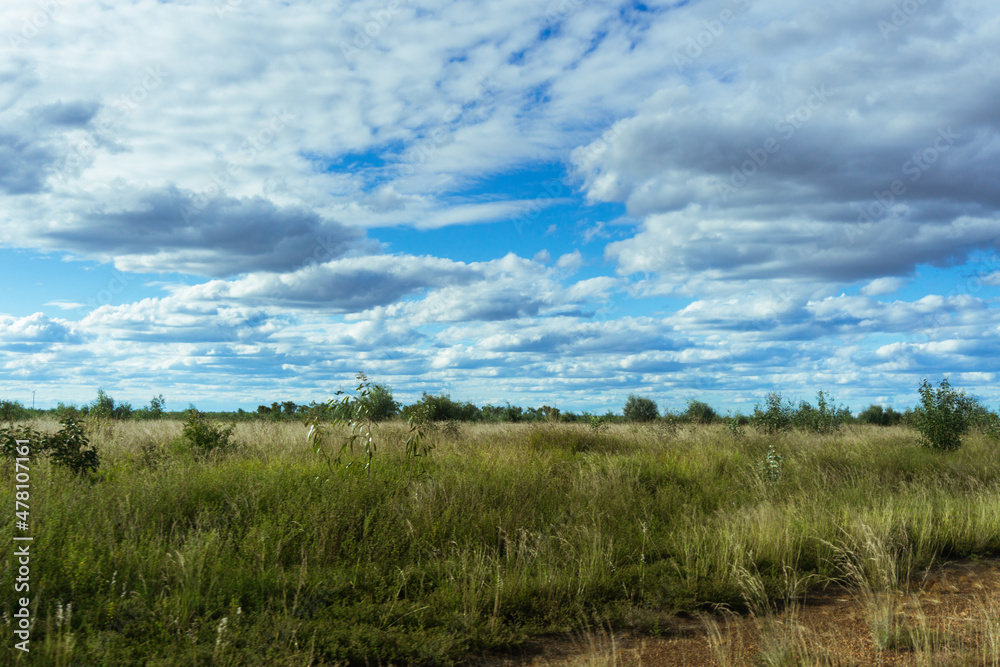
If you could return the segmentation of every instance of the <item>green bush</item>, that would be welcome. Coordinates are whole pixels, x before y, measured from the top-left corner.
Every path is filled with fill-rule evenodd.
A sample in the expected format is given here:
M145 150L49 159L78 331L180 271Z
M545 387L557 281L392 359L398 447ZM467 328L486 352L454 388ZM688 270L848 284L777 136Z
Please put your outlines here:
M706 403L695 400L689 400L685 416L688 422L703 424L709 424L714 422L718 418L715 410Z
M2 400L0 403L0 420L11 423L28 419L29 415L28 411L22 403L18 401Z
M190 409L188 413L188 418L182 430L183 437L195 452L202 457L216 452L223 453L233 450L234 446L232 439L232 434L235 429L235 422L225 427L210 422L202 413L195 409Z
M30 450L34 455L47 455L53 464L68 468L78 475L97 471L100 463L99 454L91 445L79 423L73 417L67 417L60 422L62 429L54 434L41 433L26 427L15 428L9 427L0 428L0 451L7 458L17 457L16 440L29 440Z
M858 420L862 423L883 426L891 426L899 424L903 419L904 415L890 407L884 408L880 405L872 404L858 415Z
M96 450L92 447L81 426L74 418L64 418L60 423L63 428L55 434L49 435L44 439L44 447L53 463L66 467L78 474L83 474L89 472L96 472L99 466L99 456Z
M764 431L769 434L774 434L789 429L792 424L793 411L791 404L783 402L780 392L770 392L765 399L766 408L762 408L759 404L754 408L754 413L751 419L751 424L756 428Z
M629 395L623 411L624 416L627 421L648 422L655 420L660 416L655 402L650 399L645 397L639 397L632 394Z
M942 380L937 389L933 388L930 382L925 378L921 383L919 390L921 406L914 411L914 424L924 437L924 444L932 449L943 451L957 450L961 445L961 438L969 429L970 400L964 392L953 388L946 377Z
M385 385L379 384L372 384L365 399L368 405L368 411L371 419L376 422L386 421L397 415L399 411L399 403L394 400L392 390Z
M420 402L406 406L402 410L403 418L409 420L415 413L424 412L429 422L444 421L478 421L484 416L476 405L468 402L462 403L454 401L447 395L434 396L425 392ZM513 412L508 403L507 408L493 408L489 417L493 418L493 412L498 411L495 419L506 421L517 421L511 417ZM513 417L518 417L522 409L518 407Z
M820 390L817 396L817 408L805 401L801 402L798 409L791 416L793 424L799 428L820 433L831 433L839 429L841 425L851 419L850 410L843 406L835 406L832 396Z

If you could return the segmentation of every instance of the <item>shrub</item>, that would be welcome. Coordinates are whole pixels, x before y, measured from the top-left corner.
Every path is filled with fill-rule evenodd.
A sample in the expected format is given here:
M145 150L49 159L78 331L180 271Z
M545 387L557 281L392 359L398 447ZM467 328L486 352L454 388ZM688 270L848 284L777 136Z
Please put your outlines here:
M60 421L62 429L56 433L44 438L44 447L53 463L66 467L78 474L84 474L90 472L96 472L99 466L99 456L96 449L92 447L82 428L76 420L70 417Z
M60 422L62 429L54 434L41 433L26 427L15 429L11 427L0 428L0 449L5 457L12 458L16 456L16 440L28 440L33 454L48 455L53 464L68 468L78 475L96 471L100 463L98 451L92 447L81 426L73 417L67 417Z
M399 408L399 403L393 400L392 390L385 385L379 384L372 384L365 400L367 401L369 414L372 420L376 422L387 421L398 414Z
M454 401L447 395L434 396L425 392L420 402L406 406L402 410L403 418L409 420L417 411L424 411L429 422L453 420L458 421L477 421L483 417L479 408L471 403L459 403ZM507 408L494 408L490 410L489 416L498 420L505 420L510 421L512 409L508 404ZM516 408L517 415L520 415L520 408Z
M833 397L819 390L817 397L818 404L816 409L807 402L801 402L799 408L792 416L792 421L797 427L821 433L831 433L837 430L845 422L851 418L850 411L846 407L833 405Z
M226 427L211 423L204 414L193 408L188 411L188 417L182 431L183 437L197 454L201 456L206 456L216 452L224 453L233 449L232 433L235 429L235 422Z
M2 400L0 403L0 421L12 423L16 421L22 421L28 418L29 414L24 405L18 401Z
M706 403L695 400L689 400L685 416L688 421L693 423L708 424L712 423L717 419L717 415L713 408Z
M103 389L99 388L97 392L97 396L91 404L88 414L97 417L111 417L114 411L115 405L114 399L106 393Z
M645 397L641 397L631 394L628 398L623 411L624 417L627 421L649 422L653 421L659 417L658 409L655 402L650 399Z
M770 392L765 399L766 408L762 409L760 405L755 406L751 422L753 426L770 434L774 434L789 429L792 423L793 410L789 403L783 403L780 392Z
M596 432L599 431L606 430L610 422L605 416L589 415L589 425L592 430Z
M872 404L858 415L858 420L862 423L881 426L890 426L899 424L903 419L904 415L890 407L884 408L880 405Z
M159 419L162 417L165 407L165 400L162 394L152 398L149 405L148 411L150 419Z
M763 460L758 462L757 467L759 473L763 479L769 482L774 483L778 482L781 476L783 465L783 457L777 453L772 444L768 449Z
M952 451L961 447L961 438L969 428L970 401L963 391L953 389L946 377L940 382L938 388L934 389L926 377L921 383L919 390L921 405L914 413L914 424L923 436L925 446L941 451Z

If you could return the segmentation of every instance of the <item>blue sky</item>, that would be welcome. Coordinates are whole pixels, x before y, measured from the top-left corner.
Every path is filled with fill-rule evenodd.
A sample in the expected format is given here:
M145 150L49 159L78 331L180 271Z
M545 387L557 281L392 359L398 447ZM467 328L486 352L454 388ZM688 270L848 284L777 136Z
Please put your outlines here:
M782 3L776 0L477 2L198 0L97 2L15 0L0 7L0 274L0 396L47 406L92 401L98 387L137 406L162 393L169 407L247 408L277 400L320 401L364 371L408 402L428 391L475 402L617 412L633 392L676 410L695 397L719 408L746 411L773 389L794 400L812 400L821 388L857 410L871 403L912 406L920 379L948 377L995 407L1000 403L1000 52L1000 12L987 1Z

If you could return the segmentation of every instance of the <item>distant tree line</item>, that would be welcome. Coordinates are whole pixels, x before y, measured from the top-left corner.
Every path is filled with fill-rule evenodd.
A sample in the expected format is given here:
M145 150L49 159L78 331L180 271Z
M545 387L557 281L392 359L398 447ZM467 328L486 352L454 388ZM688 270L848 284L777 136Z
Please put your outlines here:
M636 423L666 421L672 424L705 424L722 423L751 426L772 433L792 428L831 433L843 424L856 423L889 427L900 424L916 426L929 414L926 380L921 390L923 406L900 412L891 407L873 403L854 416L849 408L837 404L829 393L819 390L815 405L805 400L795 404L784 399L779 392L772 392L748 414L721 415L706 402L691 399L682 411L660 410L653 399L633 394L629 395L620 415L609 411L602 415L567 411L547 405L525 408L510 404L481 406L454 400L447 394L434 395L425 392L415 404L403 405L394 399L392 389L383 384L372 384L364 403L373 421L407 420L419 414L421 420L431 422L460 422L505 423L533 422ZM94 401L81 406L58 404L55 409L39 410L27 408L19 401L0 400L0 422L17 422L43 416L120 420L185 419L195 408L192 404L185 411L167 412L163 394L152 397L146 406L134 409L129 402L118 402L101 388ZM275 421L303 421L314 416L350 418L350 415L333 415L329 404L313 401L305 405L286 400L258 406L256 411L238 411L201 412L205 417L230 421L266 420ZM983 428L997 428L1000 419L974 398L951 388L945 379L943 393L936 401L951 400L949 410L969 424Z

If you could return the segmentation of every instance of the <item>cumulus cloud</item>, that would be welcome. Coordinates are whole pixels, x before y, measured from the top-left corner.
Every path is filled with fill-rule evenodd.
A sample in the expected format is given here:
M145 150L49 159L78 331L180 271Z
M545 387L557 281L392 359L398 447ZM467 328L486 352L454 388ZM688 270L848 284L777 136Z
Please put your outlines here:
M997 268L961 265L998 249L998 61L994 7L983 1L927 3L898 21L892 1L821 3L792 8L776 0L705 0L696 3L444 2L433 7L368 0L351 3L206 2L62 3L55 18L29 36L17 32L37 4L19 0L0 7L13 50L0 72L0 241L113 264L123 272L183 273L166 296L128 276L130 301L56 319L23 306L0 321L0 363L8 376L59 392L104 386L142 395L157 382L190 400L216 395L250 403L340 387L361 366L409 399L426 390L482 401L567 402L593 409L619 409L627 393L645 393L666 402L692 397L749 405L773 386L799 393L834 387L840 400L877 395L896 402L912 399L913 376L947 374L997 384ZM476 248L435 249L451 226L540 219L538 227L515 225L510 239L486 227ZM71 314L88 295L60 288L39 299ZM952 280L939 288L920 276L928 264ZM547 251L532 246L543 232Z
M994 38L995 23L981 20L982 5L949 3L922 6L899 30L879 31L879 21L890 17L892 6L855 4L807 9L790 16L766 2L725 25L724 44L713 37L697 58L688 58L634 114L617 122L602 138L573 152L573 164L591 201L619 201L644 222L633 238L609 245L607 254L623 273L650 271L662 274L667 282L685 282L689 276L728 281L796 275L804 279L840 283L903 275L924 263L942 266L961 261L976 249L996 248L1000 203L992 183L1000 176L994 154L1000 142L998 121L983 111L998 89L996 76L983 77L982 48ZM674 29L699 32L694 23L725 3L698 3L676 11ZM956 89L978 93L956 95Z
M82 213L72 222L59 224L44 234L46 242L90 256L113 261L120 270L135 272L180 272L206 276L225 276L252 271L293 270L308 262L323 261L363 247L363 232L321 218L315 212L294 206L280 207L263 198L236 199L222 196L208 201L173 187L165 190L132 194L120 205L103 205Z
M906 285L908 281L904 279L895 277L883 277L874 280L862 287L860 293L866 296L876 296L890 294L900 289Z

